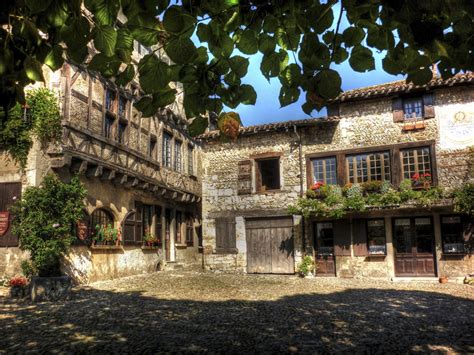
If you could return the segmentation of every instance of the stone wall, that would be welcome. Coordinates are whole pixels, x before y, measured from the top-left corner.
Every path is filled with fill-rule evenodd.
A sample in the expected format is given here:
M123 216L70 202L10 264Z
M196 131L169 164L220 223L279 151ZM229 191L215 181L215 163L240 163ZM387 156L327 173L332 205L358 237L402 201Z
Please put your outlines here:
M308 154L365 148L413 142L436 141L435 149L437 168L433 173L437 175L439 185L447 189L451 189L472 178L473 158L468 154L474 145L474 114L472 110L474 99L474 87L455 87L434 90L435 118L425 119L425 129L403 131L403 123L393 122L392 98L384 98L344 103L340 104L340 119L336 121L322 121L309 128L298 128L298 136L291 127L286 132L259 132L253 135L242 135L236 141L224 142L213 140L205 143L203 151L203 197L202 201L204 254L205 267L209 269L233 269L245 272L246 266L245 236L237 234L238 254L215 255L215 218L222 216L235 216L239 227L239 220L249 215L256 216L260 213L270 215L272 211L280 213L297 200L300 192L300 174L298 144L300 135L302 140L303 178L303 190L307 189L305 157ZM255 193L255 166L252 167L253 191L248 195L238 195L238 163L263 153L281 153L280 170L281 190L277 192ZM340 257L337 266L337 274L355 277L393 277L393 260L377 261L369 261L364 258L348 257ZM459 261L460 269L473 271L471 261ZM458 111L464 113L464 121L460 124ZM302 250L302 245L296 245L297 255ZM295 228L295 233L301 233L301 228ZM446 265L456 265L447 260ZM242 230L245 235L245 222ZM439 271L442 266L439 259Z

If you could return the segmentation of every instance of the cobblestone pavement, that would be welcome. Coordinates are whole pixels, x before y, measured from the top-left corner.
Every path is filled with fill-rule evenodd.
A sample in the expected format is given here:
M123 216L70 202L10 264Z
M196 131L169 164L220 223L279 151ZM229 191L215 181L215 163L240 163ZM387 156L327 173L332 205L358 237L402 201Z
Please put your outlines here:
M0 353L39 351L63 353L80 352L94 353L117 352L135 353L204 351L219 352L313 352L360 351L372 353L427 352L474 352L474 287L458 284L413 283L393 283L382 281L335 279L302 279L290 276L264 276L219 274L184 271L174 271L125 278L76 288L67 302L32 304L25 302L14 302L5 296L5 288L0 295Z

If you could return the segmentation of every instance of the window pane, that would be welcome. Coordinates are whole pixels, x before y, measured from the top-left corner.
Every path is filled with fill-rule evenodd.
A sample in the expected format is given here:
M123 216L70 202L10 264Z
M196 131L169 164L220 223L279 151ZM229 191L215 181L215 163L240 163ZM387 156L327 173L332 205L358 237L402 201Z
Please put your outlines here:
M405 119L408 119L419 118L423 117L423 106L422 99L420 98L415 98L413 99L407 99L403 100L404 114Z
M314 182L324 182L327 184L333 184L331 185L337 184L336 157L332 157L328 158L316 159L312 160L313 170Z
M385 224L383 219L378 219L376 220L368 220L367 223L368 244L369 254L386 254Z
M319 255L326 255L333 254L334 245L333 224L330 222L326 223L317 223L316 226L317 247L317 251Z
M411 247L412 249L411 240L411 228L410 219L396 219L395 222L394 234L395 244L397 247L397 253L412 253Z
M402 151L402 161L403 175L405 179L412 179L413 175L417 174L421 175L426 173L431 174L431 162L430 147L421 147L423 148L408 149Z
M451 216L447 217L442 217L441 222L441 229L443 249L443 253L464 253L465 249L463 235L463 227L462 222L460 216Z
M174 169L179 172L183 171L182 170L182 154L181 150L182 144L180 141L175 141L175 162Z
M165 132L163 134L163 139L162 158L163 166L166 167L170 168L171 166L171 139L172 139L171 135Z
M257 161L258 165L258 172L260 175L260 183L261 183L260 187L261 191L270 190L275 190L280 188L280 181L279 162L279 158L274 159L263 159Z
M377 180L377 181L390 180L390 159L389 152L376 152L378 153L363 154L352 156L347 156L346 160L348 168L348 172L349 182L354 183L361 183L363 182Z

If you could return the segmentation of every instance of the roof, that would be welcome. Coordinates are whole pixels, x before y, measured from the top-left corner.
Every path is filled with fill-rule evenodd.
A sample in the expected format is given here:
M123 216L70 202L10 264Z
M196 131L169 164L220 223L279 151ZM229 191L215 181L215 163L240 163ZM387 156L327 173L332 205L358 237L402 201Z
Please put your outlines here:
M434 77L431 81L424 85L414 85L416 84L406 82L406 80L402 80L371 86L350 90L344 92L330 102L342 102L360 100L379 97L388 96L399 93L427 90L433 88L474 83L474 73L470 72L465 73L459 73L448 79L443 79L440 77Z
M287 131L294 126L299 127L305 127L314 125L318 123L338 120L339 117L335 116L331 117L325 117L313 118L298 120L293 120L266 124L249 126L244 126L240 127L239 132L239 136L246 135L251 135L259 133L275 132L280 131ZM216 138L220 136L220 130L214 130L202 134L196 137L198 139L207 140Z

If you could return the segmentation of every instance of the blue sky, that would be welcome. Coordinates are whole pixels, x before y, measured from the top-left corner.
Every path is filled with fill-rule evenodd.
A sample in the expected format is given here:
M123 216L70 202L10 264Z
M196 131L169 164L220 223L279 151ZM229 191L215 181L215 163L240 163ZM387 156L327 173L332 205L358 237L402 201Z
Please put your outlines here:
M240 105L234 109L227 108L226 111L235 111L239 113L244 126L255 125L274 122L303 119L311 117L319 117L327 115L325 108L319 112L314 111L310 117L302 110L301 106L305 101L305 93L301 92L299 100L291 105L281 108L278 98L281 86L278 78L272 78L269 83L260 70L260 64L262 59L262 55L259 51L257 54L249 56L235 50L233 55L240 55L249 58L250 63L249 66L247 76L242 79L242 83L253 85L257 93L257 100L255 105ZM376 70L370 72L362 73L353 71L349 64L348 60L339 65L332 65L331 69L338 71L342 79L342 89L347 90L384 83L391 81L403 79L403 76L393 76L383 71L382 66L383 53L374 52ZM340 2L333 6L333 11L335 19L333 25L330 29L335 29L336 25L336 18L339 14L340 8ZM349 23L344 13L342 19L339 30L339 34L343 32L345 28L349 27ZM197 46L203 45L206 46L206 43L201 43L194 33L193 38ZM293 56L289 52L289 61L294 63Z

